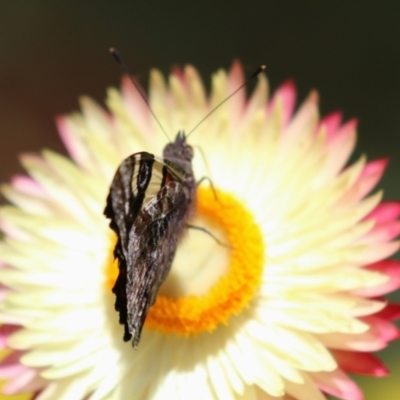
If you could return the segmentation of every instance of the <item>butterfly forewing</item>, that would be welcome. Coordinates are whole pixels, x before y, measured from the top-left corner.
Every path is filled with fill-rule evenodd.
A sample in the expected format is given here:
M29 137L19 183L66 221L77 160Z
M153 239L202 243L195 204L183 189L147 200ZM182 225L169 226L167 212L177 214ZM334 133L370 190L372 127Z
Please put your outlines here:
M138 345L142 328L149 309L154 302L159 289L168 273L175 254L178 242L193 211L194 203L195 185L190 163L181 165L175 161L155 156L149 153L143 152L133 154L121 163L114 177L107 200L105 215L111 220L110 226L116 233L118 238L114 253L119 262L119 274L113 289L116 299L115 306L119 314L119 320L125 329L124 340L128 341L133 337L133 347ZM175 146L179 154L180 148L191 147L180 137L178 142L178 135L176 141L168 146Z

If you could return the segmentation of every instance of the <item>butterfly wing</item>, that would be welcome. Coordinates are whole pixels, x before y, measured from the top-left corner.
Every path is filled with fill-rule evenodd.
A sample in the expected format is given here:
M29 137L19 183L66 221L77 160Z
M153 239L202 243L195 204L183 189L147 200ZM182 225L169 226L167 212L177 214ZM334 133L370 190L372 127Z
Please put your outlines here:
M133 337L133 347L137 346L145 319L150 307L155 301L157 293L169 270L176 250L177 243L186 223L189 213L191 191L179 169L169 162L145 152L141 152L130 156L121 163L113 179L104 214L111 220L110 226L116 233L118 238L114 253L119 262L119 274L113 289L116 299L115 307L119 314L119 322L125 326L124 340L128 341Z
M128 267L126 292L127 298L127 321L128 329L133 338L133 344L135 348L139 341L142 328L149 309L155 302L157 294L169 271L176 251L178 241L184 229L185 217L187 205L187 188L181 183L172 181L163 187L160 191L140 212L129 234L128 255L126 261Z

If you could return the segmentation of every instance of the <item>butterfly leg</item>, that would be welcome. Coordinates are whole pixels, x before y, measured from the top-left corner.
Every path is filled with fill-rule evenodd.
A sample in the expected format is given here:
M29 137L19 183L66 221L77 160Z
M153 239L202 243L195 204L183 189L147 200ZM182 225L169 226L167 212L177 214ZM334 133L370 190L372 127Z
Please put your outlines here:
M199 187L202 182L207 181L209 182L212 192L213 190L214 197L217 202L219 202L218 198L217 193L214 186L212 181L209 177L205 176L204 176L196 183L196 187Z
M188 224L189 225L185 225L190 229L192 229L196 230L201 231L207 234L212 238L220 245L224 247L231 248L232 248L231 246L226 244L222 242L206 228Z

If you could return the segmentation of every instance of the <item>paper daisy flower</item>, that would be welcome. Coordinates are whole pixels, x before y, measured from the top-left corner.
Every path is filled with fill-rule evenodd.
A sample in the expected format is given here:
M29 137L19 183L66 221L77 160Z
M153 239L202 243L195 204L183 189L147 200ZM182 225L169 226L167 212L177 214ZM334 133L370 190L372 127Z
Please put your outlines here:
M359 388L347 377L348 372L380 376L387 373L385 366L372 354L400 335L391 321L400 315L400 307L382 297L400 286L399 262L387 259L400 247L394 240L400 231L400 202L381 202L382 192L370 194L385 169L386 159L367 162L364 156L351 165L346 164L356 142L355 121L342 124L339 112L319 120L316 93L312 93L293 116L295 92L292 82L284 84L268 102L268 84L263 75L249 100L242 91L209 117L188 139L195 152L193 166L196 179L210 178L217 196L205 180L197 190L197 211L192 223L210 231L224 246L202 231L190 230L180 244L172 268L148 316L137 351L122 340L123 328L119 323L111 290L119 271L112 255L116 240L103 213L111 181L120 162L132 153L144 150L161 156L166 140L140 96L128 79L123 80L122 91L109 90L106 112L87 97L82 99L82 112L58 119L59 128L72 160L45 149L41 155L24 155L21 160L29 175L16 177L1 190L11 204L0 210L0 221L4 236L0 249L1 271L0 342L9 352L0 367L0 378L7 380L3 393L34 393L36 400L55 399L280 399L321 400L328 393L347 400L363 399ZM239 63L235 63L229 73L218 71L213 77L211 94L208 98L196 72L191 66L171 74L168 85L158 71L152 71L149 94L150 105L171 137L180 130L188 130L245 80Z

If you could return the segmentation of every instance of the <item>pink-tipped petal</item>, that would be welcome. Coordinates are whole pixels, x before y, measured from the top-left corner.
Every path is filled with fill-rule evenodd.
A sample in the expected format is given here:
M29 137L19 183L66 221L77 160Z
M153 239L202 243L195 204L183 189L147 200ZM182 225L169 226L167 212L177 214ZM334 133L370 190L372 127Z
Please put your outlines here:
M184 75L187 88L188 96L190 100L193 104L199 105L200 109L205 111L205 107L207 106L207 94L204 85L200 84L201 79L199 73L193 66L189 65L184 68Z
M228 93L232 93L234 91L244 83L246 79L243 70L242 65L238 60L234 60L232 64L230 69L228 73ZM243 99L242 103L244 103L245 99L246 96L244 91L240 91L234 96L237 96Z
M181 83L183 85L187 84L186 83L185 76L183 69L180 66L176 65L174 65L171 70L172 75L178 79Z
M138 91L134 86L130 78L125 75L122 79L122 86L121 86L123 98L124 98L127 108L131 116L132 121L137 125L140 130L147 133L152 132L150 118L150 114L149 109L146 103L143 99ZM145 93L143 89L141 93Z
M40 185L34 180L31 177L23 175L14 175L16 176L12 177L11 182L14 188L22 192L36 197L40 197L44 198L48 196L47 195Z
M344 142L348 136L355 132L357 128L358 124L358 120L353 118L341 126L331 138L331 140L326 144L329 146L334 146L336 145ZM341 147L340 145L339 148Z
M388 303L384 309L383 309L374 315L377 316L388 321L394 321L400 319L400 304L394 303Z
M400 202L391 201L393 202L384 202L378 205L366 218L368 220L374 220L378 223L384 223L392 221L396 219L400 216Z
M400 233L400 221L391 221L387 223L382 224L378 224L367 234L360 238L357 242L360 243L369 244L388 242L398 237Z
M325 184L325 182L338 176L342 171L355 147L356 141L356 133L355 129L357 124L355 120L351 120L341 127L339 129L329 142L326 143L326 153L327 151L326 159L320 170L316 184L320 185Z
M267 112L269 113L271 109L275 107L277 100L282 101L283 107L283 126L286 126L290 120L294 110L296 99L296 90L294 82L292 80L288 80L276 91L267 107Z
M387 347L387 342L381 340L379 336L369 330L365 332L357 335L349 334L343 334L337 335L336 333L330 334L324 334L318 336L329 349L335 349L347 351L366 352L373 352L381 350Z
M27 369L19 374L14 376L14 378L9 381L3 386L2 390L4 394L9 395L19 393L25 393L29 391L28 387L30 383L34 380L38 373L33 369Z
M394 278L400 278L400 261L392 259L387 259L369 265L365 267L367 270L379 272L390 276Z
M362 392L355 382L353 382L341 369L336 369L335 371L327 372L320 372L311 374L312 378L316 383L318 387L326 393L335 396L340 399L345 400L363 400L363 394Z
M385 259L391 256L397 252L400 248L400 241L389 242L377 243L373 246L365 246L367 247L364 251L350 259L352 262L361 264L374 263Z
M382 159L378 159L368 162L365 166L362 172L361 177L362 178L378 175L381 177L385 170L388 164L389 160L388 158L380 158Z
M329 142L334 136L337 132L339 128L340 124L342 120L342 116L341 112L337 111L328 115L321 120L315 132L319 132L323 127L325 130L326 142Z
M22 241L28 241L30 240L30 236L10 223L0 218L0 231L4 232L6 235L13 239L19 240ZM1 258L1 253L0 256Z
M353 149L352 146L350 150L343 144L347 143L347 138L355 132L357 128L358 123L358 119L352 119L343 125L337 130L335 135L333 135L331 139L327 144L328 148L341 149L346 149L346 162ZM340 155L342 159L345 155Z
M357 201L363 198L374 188L381 178L388 164L389 160L388 158L383 158L371 161L366 164L357 181L354 186L357 195L354 196Z
M229 121L229 131L232 136L236 135L238 131L237 126L241 123L242 119L246 106L246 96L245 91L241 90L227 103L231 117ZM243 69L241 63L237 61L234 61L228 73L227 80L227 87L226 96L234 92L245 80ZM215 102L212 106L216 106Z
M20 329L20 327L15 325L1 325L0 328L0 349L5 349L7 346L7 338L13 333Z
M229 122L232 132L235 132L237 127L240 122L245 109L246 99L246 94L244 90L242 90L237 93L230 100L227 105L229 108L232 118ZM233 93L236 89L242 85L246 78L245 77L242 66L240 62L236 60L233 62L231 67L228 73L227 86L227 95Z
M361 289L354 292L355 294L360 296L369 298L383 295L393 291L400 288L400 262L396 260L388 259L387 260L383 260L367 266L365 269L372 271L378 272L384 274L388 276L388 280L382 284L377 286Z
M76 128L74 125L73 118L69 117L60 116L56 118L56 123L59 134L64 144L72 159L84 170L97 170L98 166L94 164L94 158L89 144ZM45 162L38 157L36 158L40 159L35 162L39 163L40 161L44 163Z
M304 132L310 131L310 128L313 129L318 117L318 105L319 97L317 91L312 91L297 111L284 131L282 135L281 148L287 148L289 152L294 143L299 143L302 137L304 139Z
M350 351L336 350L331 350L332 353L340 367L340 368L349 373L353 373L357 374L370 376L381 377L385 376L390 372L387 368L377 357L370 353L354 352Z
M66 148L68 152L75 161L82 165L82 161L83 155L86 152L83 150L84 146L82 143L79 143L79 139L76 138L72 131L69 127L66 118L62 116L58 116L55 120L60 137Z
M3 359L0 363L0 379L10 379L23 373L28 369L24 365L20 364L19 360L23 352L14 351Z
M24 373L26 369L26 367L20 364L9 364L11 365L3 366L0 365L0 379L7 380Z
M362 317L361 320L369 325L370 325L370 332L377 337L382 341L387 343L391 341L400 337L400 330L394 325L390 322L384 319L378 317L374 315L370 315L372 316Z
M366 196L374 188L381 178L388 163L388 159L378 159L380 160L375 160L366 164L363 170L357 180L344 196L341 200L347 204L355 204Z

